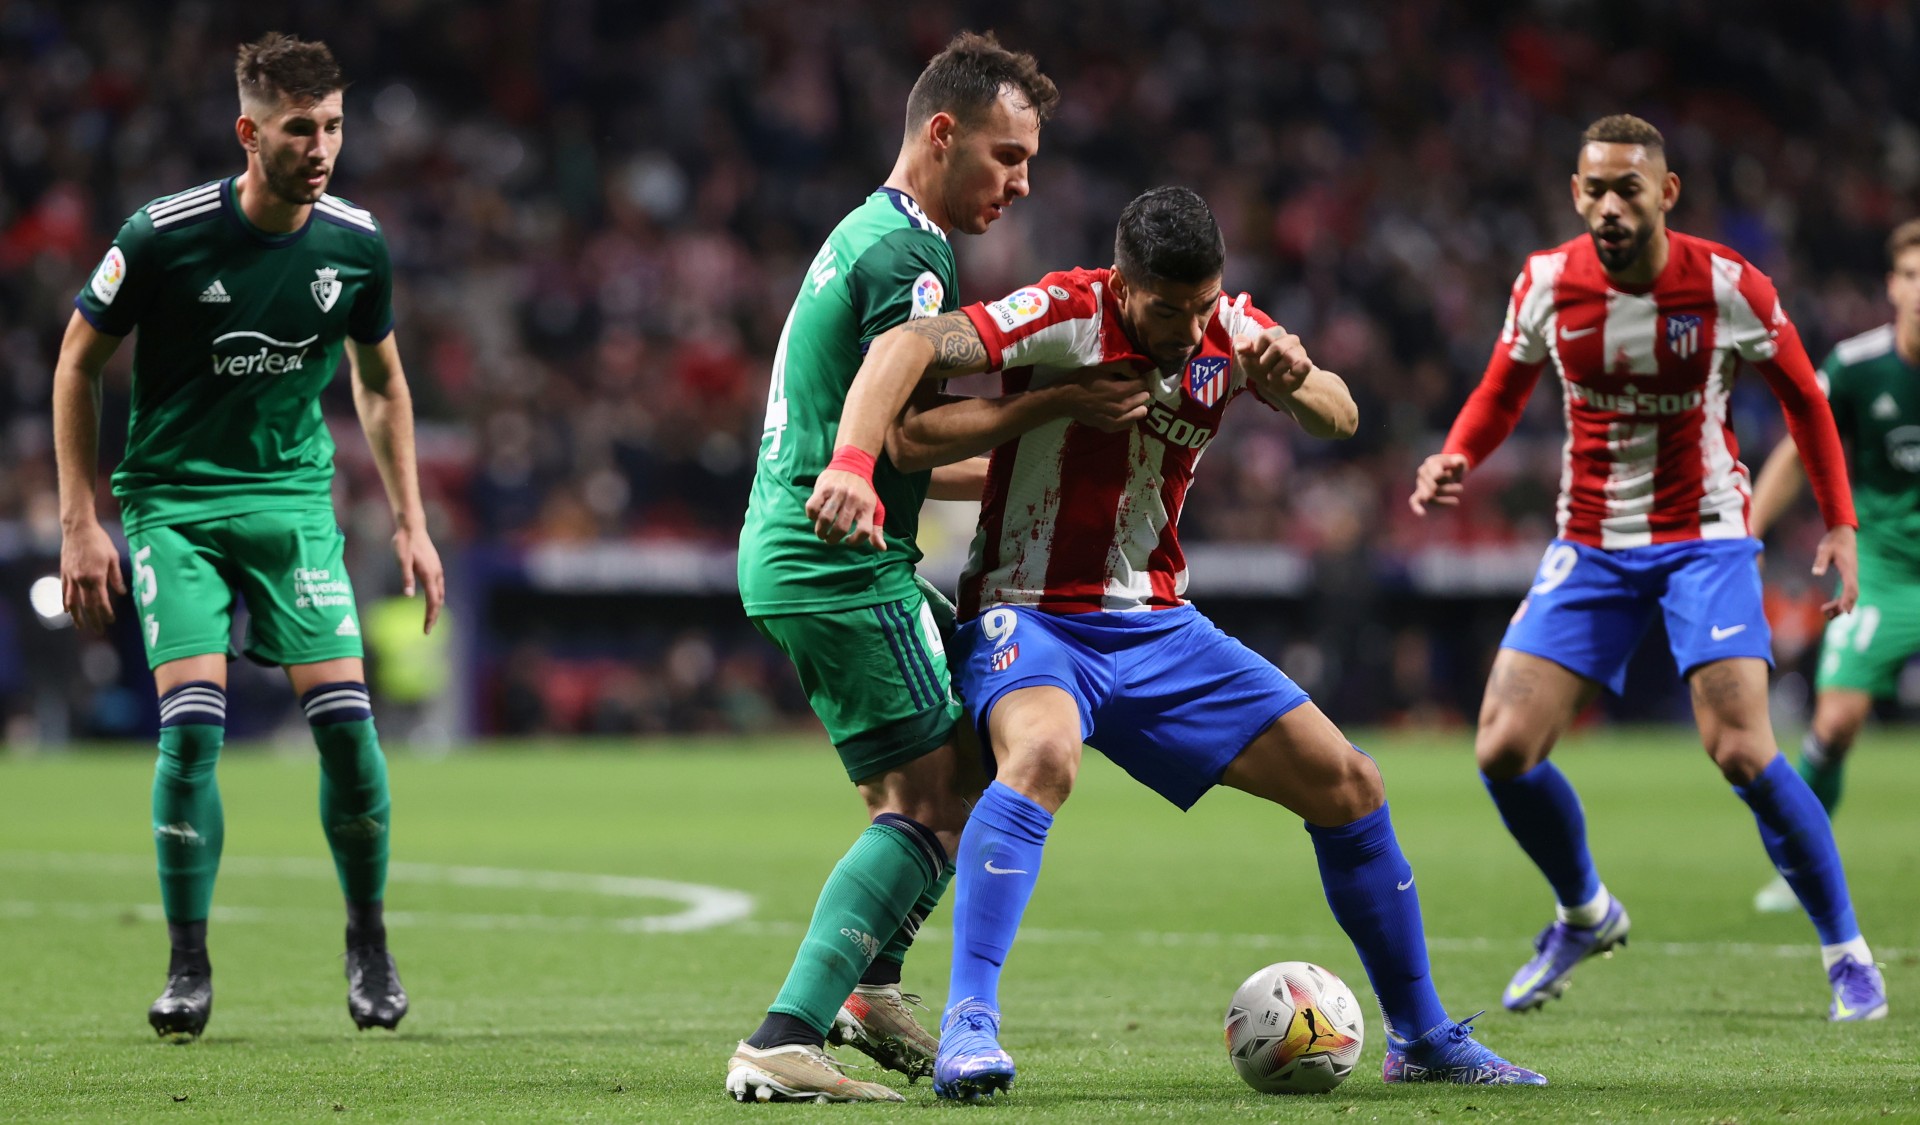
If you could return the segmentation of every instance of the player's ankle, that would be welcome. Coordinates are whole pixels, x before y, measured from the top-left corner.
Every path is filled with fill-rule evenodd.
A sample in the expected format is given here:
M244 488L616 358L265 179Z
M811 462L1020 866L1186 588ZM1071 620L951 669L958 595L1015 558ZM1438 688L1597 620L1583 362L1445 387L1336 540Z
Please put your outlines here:
M1580 928L1590 928L1598 925L1604 920L1612 905L1612 896L1602 883L1594 896L1585 902L1572 906L1556 905L1557 918L1564 924Z

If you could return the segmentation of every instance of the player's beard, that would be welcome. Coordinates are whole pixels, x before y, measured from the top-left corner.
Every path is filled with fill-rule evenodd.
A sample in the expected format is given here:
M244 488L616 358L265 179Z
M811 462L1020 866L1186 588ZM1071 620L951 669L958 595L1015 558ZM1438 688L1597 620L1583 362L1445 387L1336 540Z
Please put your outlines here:
M275 161L265 161L265 170L268 189L274 196L291 205L302 206L314 204L324 192L330 177L317 187L310 187L307 181L306 167L302 161L283 168Z
M1643 223L1626 242L1615 246L1609 246L1600 239L1600 230L1589 230L1598 257L1604 268L1613 273L1620 273L1633 267L1640 259L1651 241L1652 225Z

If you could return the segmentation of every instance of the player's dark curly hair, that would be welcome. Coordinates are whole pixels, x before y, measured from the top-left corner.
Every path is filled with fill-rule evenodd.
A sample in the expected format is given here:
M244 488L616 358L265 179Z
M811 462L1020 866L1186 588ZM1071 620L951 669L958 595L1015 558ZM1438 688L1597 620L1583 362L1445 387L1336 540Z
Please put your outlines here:
M1910 219L1895 227L1887 240L1887 256L1890 269L1897 266L1899 257L1904 251L1920 245L1920 219Z
M1660 131L1648 121L1630 114L1616 114L1600 118L1592 123L1583 134L1582 143L1611 143L1641 145L1652 151L1664 152L1664 138Z
M1188 188L1171 186L1152 189L1132 200L1122 212L1115 237L1115 263L1121 273L1132 282L1170 281L1179 284L1197 284L1219 277L1223 271L1225 253L1223 236L1209 207L1199 195Z
M347 84L336 60L323 42L309 41L278 32L270 32L257 40L240 46L237 56L235 72L242 104L272 104L283 98L302 105L309 104L345 88Z
M983 34L962 30L927 65L911 89L907 104L907 130L913 132L938 112L946 111L965 127L978 123L1004 91L1010 88L1043 124L1058 104L1060 95L1053 81L1041 72L1033 55L1003 48L991 32Z

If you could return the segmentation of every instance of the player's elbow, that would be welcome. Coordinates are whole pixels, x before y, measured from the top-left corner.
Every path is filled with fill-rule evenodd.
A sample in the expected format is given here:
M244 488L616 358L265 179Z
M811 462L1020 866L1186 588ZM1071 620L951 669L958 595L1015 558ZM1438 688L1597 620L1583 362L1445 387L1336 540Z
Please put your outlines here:
M904 473L915 473L935 468L939 463L935 458L930 447L918 441L909 432L911 421L893 424L889 429L883 446L886 455L895 468Z

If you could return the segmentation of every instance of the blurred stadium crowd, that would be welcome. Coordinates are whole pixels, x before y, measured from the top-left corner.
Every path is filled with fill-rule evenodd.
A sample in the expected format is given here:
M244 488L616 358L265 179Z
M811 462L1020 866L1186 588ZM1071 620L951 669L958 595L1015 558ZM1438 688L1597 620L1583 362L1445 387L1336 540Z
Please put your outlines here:
M1189 541L1285 545L1316 563L1314 588L1391 587L1434 545L1510 545L1534 554L1549 536L1562 430L1556 391L1543 385L1517 437L1479 477L1462 514L1417 523L1403 505L1418 457L1433 449L1482 369L1524 254L1578 233L1566 188L1579 132L1594 116L1632 110L1662 126L1685 188L1673 225L1732 245L1774 276L1816 359L1836 340L1884 321L1882 239L1920 200L1920 13L1900 0L1777 3L1396 2L897 4L853 0L622 4L587 0L213 4L0 2L0 699L22 734L38 632L21 591L58 557L49 378L72 298L124 216L153 198L238 170L232 48L269 27L328 40L350 76L348 141L333 190L381 217L397 264L400 342L420 408L423 477L436 533L458 584L465 554L628 540L731 543L739 527L760 432L769 357L801 273L827 229L886 175L899 141L905 93L921 65L957 27L994 28L1006 44L1034 51L1065 95L1033 168L1033 193L983 238L957 240L963 301L994 297L1052 267L1105 264L1121 204L1148 185L1184 182L1208 197L1227 232L1229 288L1247 290L1355 388L1364 424L1353 442L1321 444L1248 407L1215 445L1182 522ZM479 726L516 731L754 728L805 713L776 654L741 623L734 613L662 632L631 650L568 654L554 629L484 646ZM340 506L363 602L388 592L387 513L341 382L329 407L343 427ZM1349 691L1368 720L1422 707L1423 638L1387 632L1375 674L1408 678L1394 692ZM1784 427L1762 384L1749 379L1735 405L1747 462L1755 467ZM113 729L90 696L141 681L102 658L71 689L83 729ZM102 457L118 458L131 348L111 373ZM1805 524L1787 531L1787 552L1810 550Z

